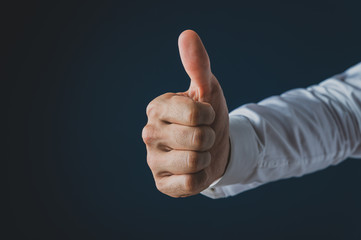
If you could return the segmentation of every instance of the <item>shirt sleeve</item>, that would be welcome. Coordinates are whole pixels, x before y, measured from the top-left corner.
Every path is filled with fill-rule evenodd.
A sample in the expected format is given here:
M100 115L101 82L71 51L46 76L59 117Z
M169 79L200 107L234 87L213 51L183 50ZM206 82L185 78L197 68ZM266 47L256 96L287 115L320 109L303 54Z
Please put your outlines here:
M224 175L201 193L211 198L222 198L235 195L269 182L292 177L297 177L323 169L329 166L338 164L349 157L361 158L361 63L342 73L325 80L319 84L311 86L305 89L293 89L279 96L272 96L256 104L248 104L241 106L230 113L230 136L231 150L229 162Z

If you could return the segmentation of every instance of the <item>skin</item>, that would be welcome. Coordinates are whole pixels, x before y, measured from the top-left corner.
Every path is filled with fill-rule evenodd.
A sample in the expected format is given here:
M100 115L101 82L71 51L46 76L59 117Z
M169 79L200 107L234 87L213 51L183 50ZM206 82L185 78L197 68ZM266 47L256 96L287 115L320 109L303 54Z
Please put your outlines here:
M224 174L228 161L230 148L229 139L229 125L228 110L221 86L211 71L209 57L198 35L193 30L186 30L179 35L178 43L180 56L184 67L191 81L189 89L185 92L173 93L166 93L156 98L149 103L146 110L148 121L142 132L142 137L147 149L147 162L152 172L158 190L172 197L185 197L197 194L205 189Z

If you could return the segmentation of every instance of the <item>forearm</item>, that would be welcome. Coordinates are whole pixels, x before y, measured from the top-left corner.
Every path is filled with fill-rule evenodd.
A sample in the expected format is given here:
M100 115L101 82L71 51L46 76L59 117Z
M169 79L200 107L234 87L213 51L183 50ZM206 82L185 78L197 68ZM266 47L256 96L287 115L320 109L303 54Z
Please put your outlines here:
M361 150L360 146L361 138L361 65L359 64L344 73L326 80L317 85L312 86L306 89L297 89L289 91L279 96L270 97L256 104L248 104L240 107L230 113L231 158L225 174L219 182L213 188L212 192L210 188L201 193L216 198L235 194L272 181L302 175L316 171L338 163L351 156L356 157L361 157Z

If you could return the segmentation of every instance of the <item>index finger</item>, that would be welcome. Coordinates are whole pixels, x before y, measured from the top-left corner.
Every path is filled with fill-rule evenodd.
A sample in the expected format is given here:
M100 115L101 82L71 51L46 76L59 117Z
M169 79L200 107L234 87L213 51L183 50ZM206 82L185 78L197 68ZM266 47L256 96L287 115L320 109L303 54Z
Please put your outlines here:
M168 122L173 123L190 126L209 125L213 123L215 116L215 112L212 106L208 103L195 101L187 96L181 95L174 95L169 101L169 102L166 106L165 110L160 118L162 120Z

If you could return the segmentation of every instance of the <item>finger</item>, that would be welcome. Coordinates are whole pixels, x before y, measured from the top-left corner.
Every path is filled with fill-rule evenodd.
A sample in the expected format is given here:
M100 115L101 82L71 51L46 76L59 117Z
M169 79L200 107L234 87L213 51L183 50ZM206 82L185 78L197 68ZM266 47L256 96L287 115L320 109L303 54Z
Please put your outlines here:
M210 65L210 61L208 55L204 46L200 38L197 33L191 30L186 30L180 34L178 41L179 51L182 63L187 73L191 79L191 88L199 88L199 90L204 90L209 89L210 80L212 75Z
M154 147L159 146L159 144L160 140L165 138L163 131L159 130L162 128L158 125L162 125L158 123L159 124L148 124L143 128L142 133L142 138L144 142L147 146Z
M215 134L214 130L210 127L206 126L192 127L182 125L174 124L170 124L165 126L162 130L165 137L160 141L162 145L164 145L172 149L177 150L202 151L206 151L210 149L213 145L215 140Z
M171 96L168 94L160 96L157 100L152 101L147 108L147 114L151 121L158 119L169 123L173 123L190 126L207 125L212 124L215 118L215 112L212 106L208 103L202 102L198 102L193 100L187 96L180 94L175 94Z
M169 122L174 123L191 126L205 125L209 125L213 123L215 117L215 113L212 106L208 103L201 102L195 101L187 96L181 95L174 95L170 100L161 118L163 120Z
M150 151L147 156L147 162L153 173L154 174L159 177L164 176L185 174L194 173L198 172L209 166L211 162L211 154L208 152L184 151L173 150L168 152L158 151Z
M208 175L205 170L203 170L197 173L180 175L174 175L161 178L157 178L156 185L159 191L170 196L175 197L184 197L194 195L205 189L207 186L208 179Z

